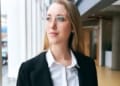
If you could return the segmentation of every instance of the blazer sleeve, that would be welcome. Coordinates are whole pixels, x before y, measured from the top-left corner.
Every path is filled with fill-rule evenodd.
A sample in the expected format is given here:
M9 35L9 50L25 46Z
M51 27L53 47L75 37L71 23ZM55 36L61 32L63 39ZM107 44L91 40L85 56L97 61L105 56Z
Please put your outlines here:
M30 80L29 75L29 71L26 66L26 64L22 63L22 65L20 67L17 79L17 82L16 86L30 86L30 81L29 78Z

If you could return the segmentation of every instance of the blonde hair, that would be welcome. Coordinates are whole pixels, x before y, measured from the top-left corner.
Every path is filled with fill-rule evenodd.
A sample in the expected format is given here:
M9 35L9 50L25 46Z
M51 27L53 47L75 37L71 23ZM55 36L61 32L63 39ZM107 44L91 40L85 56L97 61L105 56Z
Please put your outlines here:
M71 34L69 38L68 47L72 49L74 51L80 52L83 53L83 46L82 33L81 22L80 18L80 14L77 8L72 2L65 0L54 0L53 3L57 3L63 5L68 13L68 17L71 24L71 25L73 32L71 32ZM48 49L49 47L48 38L47 40L47 35L45 35L44 44L44 49Z

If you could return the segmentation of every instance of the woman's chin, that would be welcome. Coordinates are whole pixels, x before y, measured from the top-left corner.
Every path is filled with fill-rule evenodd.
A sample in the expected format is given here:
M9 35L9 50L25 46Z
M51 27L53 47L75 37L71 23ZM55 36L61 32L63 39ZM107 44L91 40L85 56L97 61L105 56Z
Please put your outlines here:
M59 42L55 41L51 41L48 43L53 44L57 44Z
M53 39L48 41L50 42L49 43L52 45L59 44L59 40L55 39L57 40Z

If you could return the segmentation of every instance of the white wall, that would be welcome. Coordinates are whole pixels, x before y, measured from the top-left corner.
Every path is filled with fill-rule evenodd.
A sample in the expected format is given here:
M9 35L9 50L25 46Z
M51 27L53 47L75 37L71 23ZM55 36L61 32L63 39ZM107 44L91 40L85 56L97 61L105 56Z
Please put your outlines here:
M43 45L44 26L41 26L45 24L44 19L42 20L41 16L40 5L40 0L8 0L7 3L7 13L8 35L8 77L13 78L17 78L17 74L20 66L22 62L27 60L35 56L41 52Z
M16 78L20 63L24 60L26 56L25 39L25 15L24 17L25 13L24 4L25 4L24 2L26 1L22 0L8 0L7 3L7 17L8 33L8 77Z
M6 4L7 0L1 0L1 12L2 16L4 13L6 15L7 12L7 8Z

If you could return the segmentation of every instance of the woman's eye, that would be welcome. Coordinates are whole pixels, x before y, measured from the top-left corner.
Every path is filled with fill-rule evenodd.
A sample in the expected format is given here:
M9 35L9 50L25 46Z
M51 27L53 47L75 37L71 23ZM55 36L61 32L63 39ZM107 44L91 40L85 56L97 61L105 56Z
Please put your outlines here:
M62 16L57 16L56 19L58 21L62 22L66 19Z
M47 15L46 20L49 21L50 19L49 15L48 17Z

